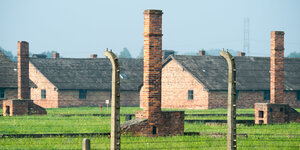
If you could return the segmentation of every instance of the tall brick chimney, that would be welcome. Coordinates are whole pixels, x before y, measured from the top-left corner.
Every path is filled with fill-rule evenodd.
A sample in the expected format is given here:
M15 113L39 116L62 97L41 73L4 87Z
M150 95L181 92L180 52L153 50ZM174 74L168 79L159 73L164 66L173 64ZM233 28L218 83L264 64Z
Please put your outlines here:
M199 56L204 56L205 54L205 50L200 50L199 52Z
M59 54L60 53L54 52L53 55L54 60L55 59L60 57Z
M97 58L97 54L92 54L91 53L90 58Z
M163 12L160 10L145 10L144 13L144 61L143 90L143 99L144 117L149 119L158 118L161 112L161 81L162 59L162 16Z
M30 99L30 95L29 80L29 43L25 41L18 41L18 55L17 53L18 59L17 67L18 69L18 99Z
M238 52L238 56L245 56L246 55L245 52Z
M284 32L282 31L272 31L271 34L271 46L270 69L270 103L283 103L284 101Z
M183 135L184 131L184 111L179 111L165 112L161 111L161 90L162 56L162 16L163 12L160 10L145 10L144 13L144 63L143 86L141 92L141 103L144 111L137 111L135 115L135 119L126 122L121 125L121 129L122 133L126 134L130 133L132 135L161 136L174 135L179 134Z

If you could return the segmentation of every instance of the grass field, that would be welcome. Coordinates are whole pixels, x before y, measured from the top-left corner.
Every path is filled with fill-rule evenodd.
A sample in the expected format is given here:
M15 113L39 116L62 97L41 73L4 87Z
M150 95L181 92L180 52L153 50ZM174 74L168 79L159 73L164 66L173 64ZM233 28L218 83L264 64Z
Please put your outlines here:
M110 117L82 116L61 117L62 114L108 114L111 112L105 108L101 111L96 107L81 107L79 108L69 108L47 109L48 115L44 116L26 116L0 117L0 134L28 134L63 133L89 133L110 132ZM248 134L248 137L239 137L237 142L239 149L300 149L300 123L289 123L291 124L259 125L237 125L237 133L243 133ZM226 137L222 136L179 136L152 138L148 137L134 137L122 136L121 144L123 149L226 149ZM0 149L81 149L82 139L87 137L79 137L74 138L64 137L52 137L50 138L0 138ZM215 132L226 133L227 128L226 124L185 123L185 132ZM89 137L91 140L91 145L93 149L109 149L110 138L105 136L103 137ZM227 114L227 109L213 109L211 110L184 110L186 114L212 114L216 113ZM189 116L184 119L226 119L226 116L217 116L201 117ZM121 107L121 114L132 114L140 108ZM243 114L254 114L254 109L239 109L236 113ZM255 119L252 117L239 117L236 119ZM125 122L125 117L121 116L121 122Z

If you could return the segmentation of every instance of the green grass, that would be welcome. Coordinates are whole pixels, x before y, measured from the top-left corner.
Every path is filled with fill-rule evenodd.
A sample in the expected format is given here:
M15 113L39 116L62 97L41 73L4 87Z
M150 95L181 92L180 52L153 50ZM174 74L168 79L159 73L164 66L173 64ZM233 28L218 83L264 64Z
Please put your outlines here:
M210 109L206 110L202 109L203 110L198 109L200 110L188 109L164 109L162 110L169 111L185 111L185 114L227 114L227 109ZM237 114L254 114L254 109L237 109Z
M61 117L57 117L57 115L66 114L108 114L111 112L104 107L102 111L97 107L80 107L78 108L69 108L47 109L48 115L44 116L24 116L0 117L0 134L15 134L54 133L89 133L110 132L110 117L81 116ZM242 133L249 134L247 138L238 136L238 149L300 149L300 123L291 123L289 124L259 125L254 125L250 126L242 125L237 125L237 133ZM152 138L148 137L138 137L122 136L122 149L226 149L226 137L222 136L176 136ZM0 149L81 149L81 145L83 137L72 138L62 137L54 137L50 138L0 138ZM212 132L227 133L227 124L222 124L185 123L185 132ZM110 141L109 137L87 137L91 139L91 145L93 149L109 149ZM211 110L185 110L185 114L198 114L196 113L206 114L219 113L226 114L227 109L213 109ZM207 117L189 116L184 119L198 119L207 120L211 119L215 120L220 119L225 120L227 116L211 116ZM121 107L121 114L132 114L141 109L135 107ZM243 114L254 113L254 109L240 109L236 112ZM236 119L255 119L252 117L239 117ZM121 116L121 122L125 122L125 117Z

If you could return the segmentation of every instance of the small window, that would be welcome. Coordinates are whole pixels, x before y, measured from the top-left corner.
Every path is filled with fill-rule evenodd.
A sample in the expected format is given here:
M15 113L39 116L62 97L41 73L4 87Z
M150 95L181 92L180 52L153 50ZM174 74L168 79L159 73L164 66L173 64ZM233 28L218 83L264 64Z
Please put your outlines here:
M300 91L297 91L297 100L300 101Z
M270 92L271 91L267 90L265 91L264 92L264 100L267 100L265 101L270 100Z
M188 90L188 100L193 100L193 90Z
M0 91L0 99L5 99L5 89L1 88Z
M46 99L46 91L47 90L43 89L41 91L41 99Z
M84 100L86 99L87 94L87 90L79 90L79 99Z
M236 90L236 101L238 101L239 95L239 90Z

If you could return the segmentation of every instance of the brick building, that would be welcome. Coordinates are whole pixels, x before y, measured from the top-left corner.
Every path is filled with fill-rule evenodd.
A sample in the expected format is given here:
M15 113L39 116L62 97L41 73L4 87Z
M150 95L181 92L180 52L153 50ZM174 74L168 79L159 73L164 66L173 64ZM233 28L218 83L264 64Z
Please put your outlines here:
M29 68L30 79L36 84L36 88L31 88L31 99L37 104L43 107L48 108L87 106L106 106L105 100L110 100L111 94L111 65L109 60L105 58L96 58L96 55L91 55L91 58L59 58L59 54L55 53L53 58L46 58L42 56L36 55L30 59ZM121 106L139 106L139 95L140 85L142 84L143 70L143 59L119 59L121 72Z
M164 62L162 72L162 108L177 108L200 109L223 108L227 108L227 62L219 56L204 56L179 56L181 55L169 56ZM270 57L260 57L238 56L235 57L237 70L237 108L254 108L254 103L265 103L270 101ZM300 80L299 76L300 72L300 58L284 58L285 64L285 68L284 73L285 77L284 90L284 103L289 104L289 106L296 108L300 108Z

